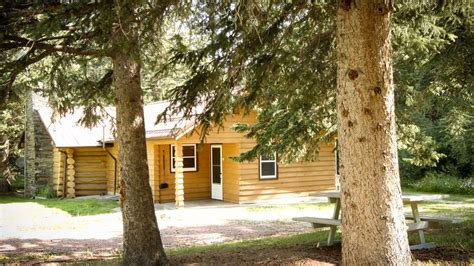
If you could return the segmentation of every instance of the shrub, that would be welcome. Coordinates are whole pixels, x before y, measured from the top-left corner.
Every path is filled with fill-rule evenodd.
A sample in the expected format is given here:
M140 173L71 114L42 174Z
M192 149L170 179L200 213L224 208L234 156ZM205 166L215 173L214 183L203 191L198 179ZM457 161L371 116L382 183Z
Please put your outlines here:
M12 189L17 191L19 190L23 190L24 188L24 179L23 175L17 175L10 181L10 185Z
M50 199L52 198L56 198L57 196L56 189L55 191L51 185L44 185L46 186L41 186L37 188L37 193L36 193L38 196Z
M420 180L413 183L412 186L415 189L419 191L430 192L435 192L455 194L465 194L474 195L474 185L472 177L463 179L444 173L429 172L425 177Z

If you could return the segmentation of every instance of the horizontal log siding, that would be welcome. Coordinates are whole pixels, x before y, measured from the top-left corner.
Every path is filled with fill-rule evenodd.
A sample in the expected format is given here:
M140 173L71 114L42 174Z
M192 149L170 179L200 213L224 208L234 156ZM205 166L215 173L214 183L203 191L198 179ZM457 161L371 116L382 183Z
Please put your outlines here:
M57 148L53 148L53 177L50 181L53 186L53 188L57 193L58 196L62 196L63 185L64 171L64 154L62 154Z
M335 189L335 162L334 145L321 145L320 154L318 160L314 162L295 163L286 165L278 164L278 179L272 180L259 180L259 168L258 159L252 162L242 163L240 166L240 181L239 202L243 203L275 199L292 198L306 196L311 192L330 190ZM248 141L240 145L240 152L245 152L251 149L256 143Z
M184 172L184 200L195 200L210 199L210 145L206 144L197 146L197 160L198 168L196 172ZM159 203L170 202L174 202L175 198L175 179L174 172L170 172L170 144L166 144L157 146L157 153L159 154L155 159L154 165L157 166L155 173L159 176L159 182L155 183L153 187L154 191L160 190L154 194L159 195ZM163 182L168 183L169 187L165 189L159 189L159 184ZM192 143L184 139L183 138L183 143ZM164 160L164 164L160 163Z
M240 169L240 163L234 161L230 158L240 155L239 154L240 149L239 144L222 144L223 163L223 197L224 201L227 201L237 203L239 202L239 191Z
M147 161L149 172L149 183L151 187L152 191L152 195L155 202L159 201L159 176L156 172L159 166L159 165L156 164L159 163L158 156L157 151L158 153L158 146L156 145L152 142L148 142L146 143L147 155Z
M245 138L244 134L236 132L233 128L234 124L239 123L247 123L251 124L255 123L256 115L257 113L253 112L246 116L242 116L237 114L228 116L222 126L222 128L214 127L209 133L205 140L206 143L214 144L231 143L238 144L249 140ZM182 140L186 143L200 143L200 134L190 133L183 137L182 136ZM196 130L199 132L199 128Z
M95 195L107 194L107 153L100 148L75 148L74 150L73 157L75 161L74 165L75 175L75 192L76 196Z

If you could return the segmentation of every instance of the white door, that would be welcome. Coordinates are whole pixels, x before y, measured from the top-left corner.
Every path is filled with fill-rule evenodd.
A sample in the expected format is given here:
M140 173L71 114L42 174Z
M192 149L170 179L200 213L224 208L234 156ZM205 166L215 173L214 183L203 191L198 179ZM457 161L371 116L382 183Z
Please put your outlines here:
M211 197L212 199L223 200L223 188L222 183L223 179L222 170L222 146L220 145L211 145Z

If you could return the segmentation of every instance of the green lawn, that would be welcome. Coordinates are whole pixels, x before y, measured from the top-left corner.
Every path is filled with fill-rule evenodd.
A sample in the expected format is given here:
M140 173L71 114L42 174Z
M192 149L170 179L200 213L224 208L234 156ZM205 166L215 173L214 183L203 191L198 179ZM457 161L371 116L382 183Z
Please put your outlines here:
M166 249L166 254L170 256L192 253L202 253L212 251L226 250L230 249L234 249L238 250L240 248L247 247L256 248L260 247L277 246L290 246L300 244L316 243L320 241L325 241L327 238L327 231L317 231L319 232L304 233L290 236L268 237L258 239L238 241L232 242L198 246L175 248Z
M469 195L451 195L448 198L441 200L419 204L420 213L435 216L458 218L464 219L464 222L454 224L442 223L439 228L428 229L425 235L427 242L433 242L439 245L456 247L472 251L474 251L474 197ZM417 235L415 232L410 234L410 240L417 241Z
M42 205L48 208L56 208L64 211L74 216L84 216L101 214L114 212L113 209L119 207L118 201L105 200L89 199L80 199L82 200L74 199L32 199L16 196L0 196L0 204L17 203L37 203Z
M425 234L426 242L433 242L437 245L442 246L450 246L460 248L467 250L474 251L474 197L467 195L452 195L445 199L431 202L425 202L419 205L421 214L449 217L463 218L465 222L456 224L443 224L438 228L428 229ZM291 236L273 237L219 244L189 247L174 249L168 249L166 254L173 255L230 249L238 249L244 247L275 246L290 246L296 244L314 243L320 241L325 241L327 237L327 231L320 231L318 232L300 234ZM303 204L275 205L253 207L248 209L248 211L258 212L265 211L276 211L290 209L312 209L317 210L334 208L332 203L305 203ZM416 245L418 238L417 233L410 233L410 242ZM406 206L406 212L410 211L409 206ZM413 190L409 192L420 193Z
M433 242L438 246L445 246L469 252L474 252L474 199L472 196L460 195L455 195L441 200L430 202L425 202L419 205L420 213L428 215L433 215L449 217L463 218L465 222L457 224L443 224L438 228L430 228L425 231L425 237L427 242ZM326 240L327 235L327 231L320 231L308 233L278 237L270 237L258 239L232 242L217 244L167 249L166 252L170 257L183 255L187 254L199 256L204 256L209 252L239 252L240 249L245 248L255 249L277 247L289 247L297 245L312 244L317 242ZM20 202L34 202L52 208L58 208L66 211L74 215L90 215L109 212L114 208L118 206L117 202L93 200L73 200L69 199L59 200L45 200L37 199L33 200L17 197L0 197L0 204ZM284 209L322 209L331 208L331 204L325 203L316 204L303 204L283 205L249 208L250 211L258 212L263 211L278 211ZM418 238L417 233L410 233L409 237L411 244L417 244ZM115 258L120 257L120 251L116 256ZM110 261L113 263L117 262L117 259ZM406 211L410 210L408 205ZM84 265L80 263L76 265Z

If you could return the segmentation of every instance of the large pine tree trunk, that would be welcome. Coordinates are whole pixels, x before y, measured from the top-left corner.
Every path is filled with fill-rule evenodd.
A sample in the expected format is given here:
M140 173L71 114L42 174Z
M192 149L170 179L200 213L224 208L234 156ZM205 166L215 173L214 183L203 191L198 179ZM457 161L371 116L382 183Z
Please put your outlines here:
M124 248L123 261L124 265L147 265L166 264L167 260L163 248L157 223L153 203L151 188L149 184L149 175L147 161L142 92L140 84L140 65L127 54L117 53L113 59L115 89L116 93L117 122L121 183L121 197L123 224L123 244Z
M127 27L126 22L122 21L121 27L116 29L113 41L117 43L117 47L112 56L114 76L114 82L116 97L118 143L120 165L121 185L120 193L121 197L123 225L123 245L124 249L123 260L123 265L162 265L168 263L162 244L154 209L151 188L149 182L149 176L146 153L145 125L144 120L142 91L140 81L139 47L137 35L133 33L133 27ZM126 37L122 34L128 33Z
M378 0L339 0L337 15L337 41L338 67L337 82L338 140L340 144L341 159L342 213L342 249L343 265L361 264L384 265L410 265L411 259L403 210L399 178L394 107L394 89L392 71L392 59L390 26L391 10L390 1Z

